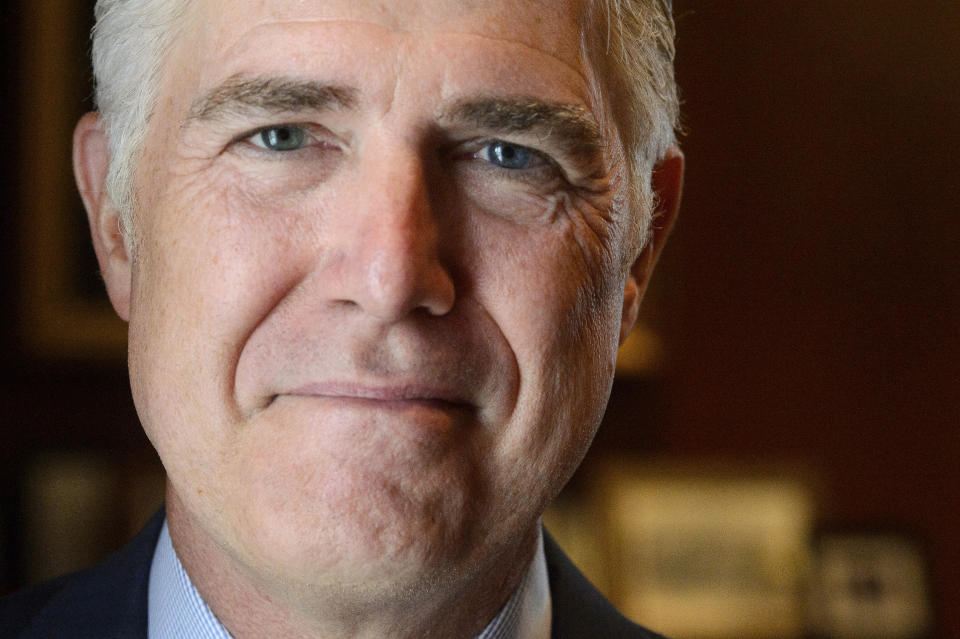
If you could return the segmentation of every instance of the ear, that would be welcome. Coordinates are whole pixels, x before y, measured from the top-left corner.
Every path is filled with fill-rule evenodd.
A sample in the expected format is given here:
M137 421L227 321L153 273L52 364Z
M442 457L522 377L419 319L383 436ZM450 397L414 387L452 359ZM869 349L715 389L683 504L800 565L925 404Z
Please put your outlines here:
M681 197L684 167L684 156L678 147L671 147L652 172L652 187L654 192L656 208L653 214L650 237L631 267L625 285L620 338L620 345L624 342L635 324L639 311L641 301L654 268L678 213Z
M98 113L87 113L79 121L74 131L73 142L73 165L76 182L87 213L94 249L110 300L117 314L128 322L131 287L131 262L121 229L120 214L107 192L105 187L110 158L106 135L100 126L100 118Z

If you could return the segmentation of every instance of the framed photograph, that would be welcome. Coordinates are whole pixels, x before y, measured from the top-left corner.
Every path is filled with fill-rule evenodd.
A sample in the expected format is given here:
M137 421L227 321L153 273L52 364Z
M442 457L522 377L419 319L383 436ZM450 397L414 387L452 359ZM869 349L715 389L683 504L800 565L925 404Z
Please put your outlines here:
M22 161L20 222L23 241L19 324L26 349L43 358L111 359L124 357L127 327L111 310L97 269L82 204L72 177L71 145L72 129L81 114L92 107L88 36L92 19L92 0L60 0L56 2L21 2L25 36L21 56L23 68L21 130Z
M815 637L851 639L919 639L931 636L933 621L927 557L918 538L905 533L891 530L828 530L819 532L815 542L810 584L810 626Z
M803 598L809 559L809 540L815 512L813 491L802 479L789 473L740 471L734 468L709 470L638 463L611 468L599 489L606 519L607 547L618 559L615 569L607 575L612 597L626 614L671 636L690 637L786 638L803 636L805 624Z

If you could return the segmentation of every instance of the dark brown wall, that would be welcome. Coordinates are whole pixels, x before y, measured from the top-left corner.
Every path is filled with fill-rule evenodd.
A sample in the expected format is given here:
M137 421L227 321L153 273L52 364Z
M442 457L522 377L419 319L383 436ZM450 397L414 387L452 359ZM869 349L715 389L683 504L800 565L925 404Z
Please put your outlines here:
M782 1L679 0L678 72L689 133L683 143L689 162L682 220L667 258L679 271L681 313L667 334L670 369L665 379L663 448L673 455L727 455L747 460L780 457L808 461L824 475L825 517L855 524L890 523L914 530L930 544L945 636L960 637L960 355L960 4L952 0L915 2L810 0Z

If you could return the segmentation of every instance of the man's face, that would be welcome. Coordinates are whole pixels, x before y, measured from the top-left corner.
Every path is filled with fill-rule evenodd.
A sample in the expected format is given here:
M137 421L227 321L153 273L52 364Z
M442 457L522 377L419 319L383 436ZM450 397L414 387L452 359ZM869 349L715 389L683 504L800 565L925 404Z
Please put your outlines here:
M270 1L210 0L193 4L167 66L137 177L136 239L129 309L131 381L139 414L168 471L173 493L191 520L221 548L254 572L296 582L410 583L474 566L532 531L545 504L567 480L589 445L608 396L623 313L627 214L615 206L623 185L615 132L605 125L598 91L581 55L579 3L550 0Z

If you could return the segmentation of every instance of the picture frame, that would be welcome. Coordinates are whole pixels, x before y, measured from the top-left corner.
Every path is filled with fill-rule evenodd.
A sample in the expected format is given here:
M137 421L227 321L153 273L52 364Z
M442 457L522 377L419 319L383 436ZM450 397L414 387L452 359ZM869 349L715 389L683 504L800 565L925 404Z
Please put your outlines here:
M931 592L929 559L923 541L914 534L892 527L877 526L872 528L840 527L824 527L817 532L814 540L808 602L810 634L816 638L872 639L925 639L934 635L934 615Z
M794 470L760 470L731 466L702 467L637 461L633 463L612 463L597 487L608 551L620 559L606 562L609 596L625 614L674 637L781 639L803 636L805 629L805 584L810 561L809 542L815 516L815 493L809 480Z

